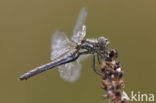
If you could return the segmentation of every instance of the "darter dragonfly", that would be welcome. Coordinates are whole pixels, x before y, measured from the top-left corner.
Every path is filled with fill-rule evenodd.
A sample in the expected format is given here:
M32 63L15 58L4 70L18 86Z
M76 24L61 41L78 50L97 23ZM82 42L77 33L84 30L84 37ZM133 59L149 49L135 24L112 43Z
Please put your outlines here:
M85 24L87 15L88 14L86 8L83 8L80 12L75 26L73 32L73 34L70 41L67 36L63 31L59 30L54 33L52 39L52 43L51 50L52 48L51 57L52 62L46 64L42 66L36 68L26 73L20 77L18 78L21 80L25 80L33 76L50 69L57 67L59 68L60 75L64 80L72 82L78 79L82 67L81 66L80 61L84 59L90 55L92 55L97 54L99 58L101 54L102 55L103 55L106 49L109 42L105 37L100 37L97 39L85 39L86 33L86 28Z

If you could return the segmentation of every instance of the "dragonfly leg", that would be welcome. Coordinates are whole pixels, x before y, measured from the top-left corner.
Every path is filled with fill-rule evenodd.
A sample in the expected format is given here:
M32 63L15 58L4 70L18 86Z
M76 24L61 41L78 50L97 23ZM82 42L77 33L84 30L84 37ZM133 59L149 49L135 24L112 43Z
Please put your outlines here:
M93 55L91 66L93 68L94 72L98 74L99 75L101 75L101 73L95 66L95 55Z
M99 65L100 64L101 64L100 58L98 53L97 55Z

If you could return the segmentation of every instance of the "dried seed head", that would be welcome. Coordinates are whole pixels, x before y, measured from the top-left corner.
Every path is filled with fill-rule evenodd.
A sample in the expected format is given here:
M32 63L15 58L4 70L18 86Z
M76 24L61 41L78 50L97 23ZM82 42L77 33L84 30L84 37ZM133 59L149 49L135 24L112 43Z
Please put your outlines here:
M102 95L102 99L103 97L104 99L109 97L107 96L109 95L104 94L106 95Z
M106 62L103 61L101 65L101 69L104 69L106 65Z
M101 76L103 80L102 79L102 84L101 88L106 90L108 95L107 96L111 98L108 99L108 103L111 103L111 99L114 103L118 103L123 102L128 103L124 101L121 101L123 96L121 95L123 94L121 89L124 87L124 80L123 82L122 78L124 74L124 72L120 65L120 62L116 60L118 56L118 54L117 50L113 49L109 51L107 56L104 57L106 58L102 58L101 69ZM98 41L102 43L102 39L100 37Z

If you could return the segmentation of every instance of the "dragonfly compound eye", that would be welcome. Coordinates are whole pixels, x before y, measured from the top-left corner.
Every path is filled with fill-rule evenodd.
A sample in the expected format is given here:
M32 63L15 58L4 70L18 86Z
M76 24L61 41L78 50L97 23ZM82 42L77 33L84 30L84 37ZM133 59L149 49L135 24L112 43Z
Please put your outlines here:
M102 36L98 38L98 42L101 46L105 45L104 46L108 45L109 42L107 38L106 40L106 38Z

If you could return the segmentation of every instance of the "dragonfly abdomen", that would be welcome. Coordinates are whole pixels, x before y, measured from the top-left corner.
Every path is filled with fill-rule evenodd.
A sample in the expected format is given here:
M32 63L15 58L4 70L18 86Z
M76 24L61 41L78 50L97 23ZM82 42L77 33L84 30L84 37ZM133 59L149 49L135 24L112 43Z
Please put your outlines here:
M72 55L57 61L48 63L48 64L43 65L32 70L26 73L20 77L19 76L19 80L26 80L31 77L45 71L53 68L60 65L68 63L74 61L79 57L77 56L75 57L76 54L75 54L77 51Z
M50 69L54 67L55 67L53 62L46 64L36 68L26 73L20 77L19 76L19 80L26 80L31 77L45 71Z

